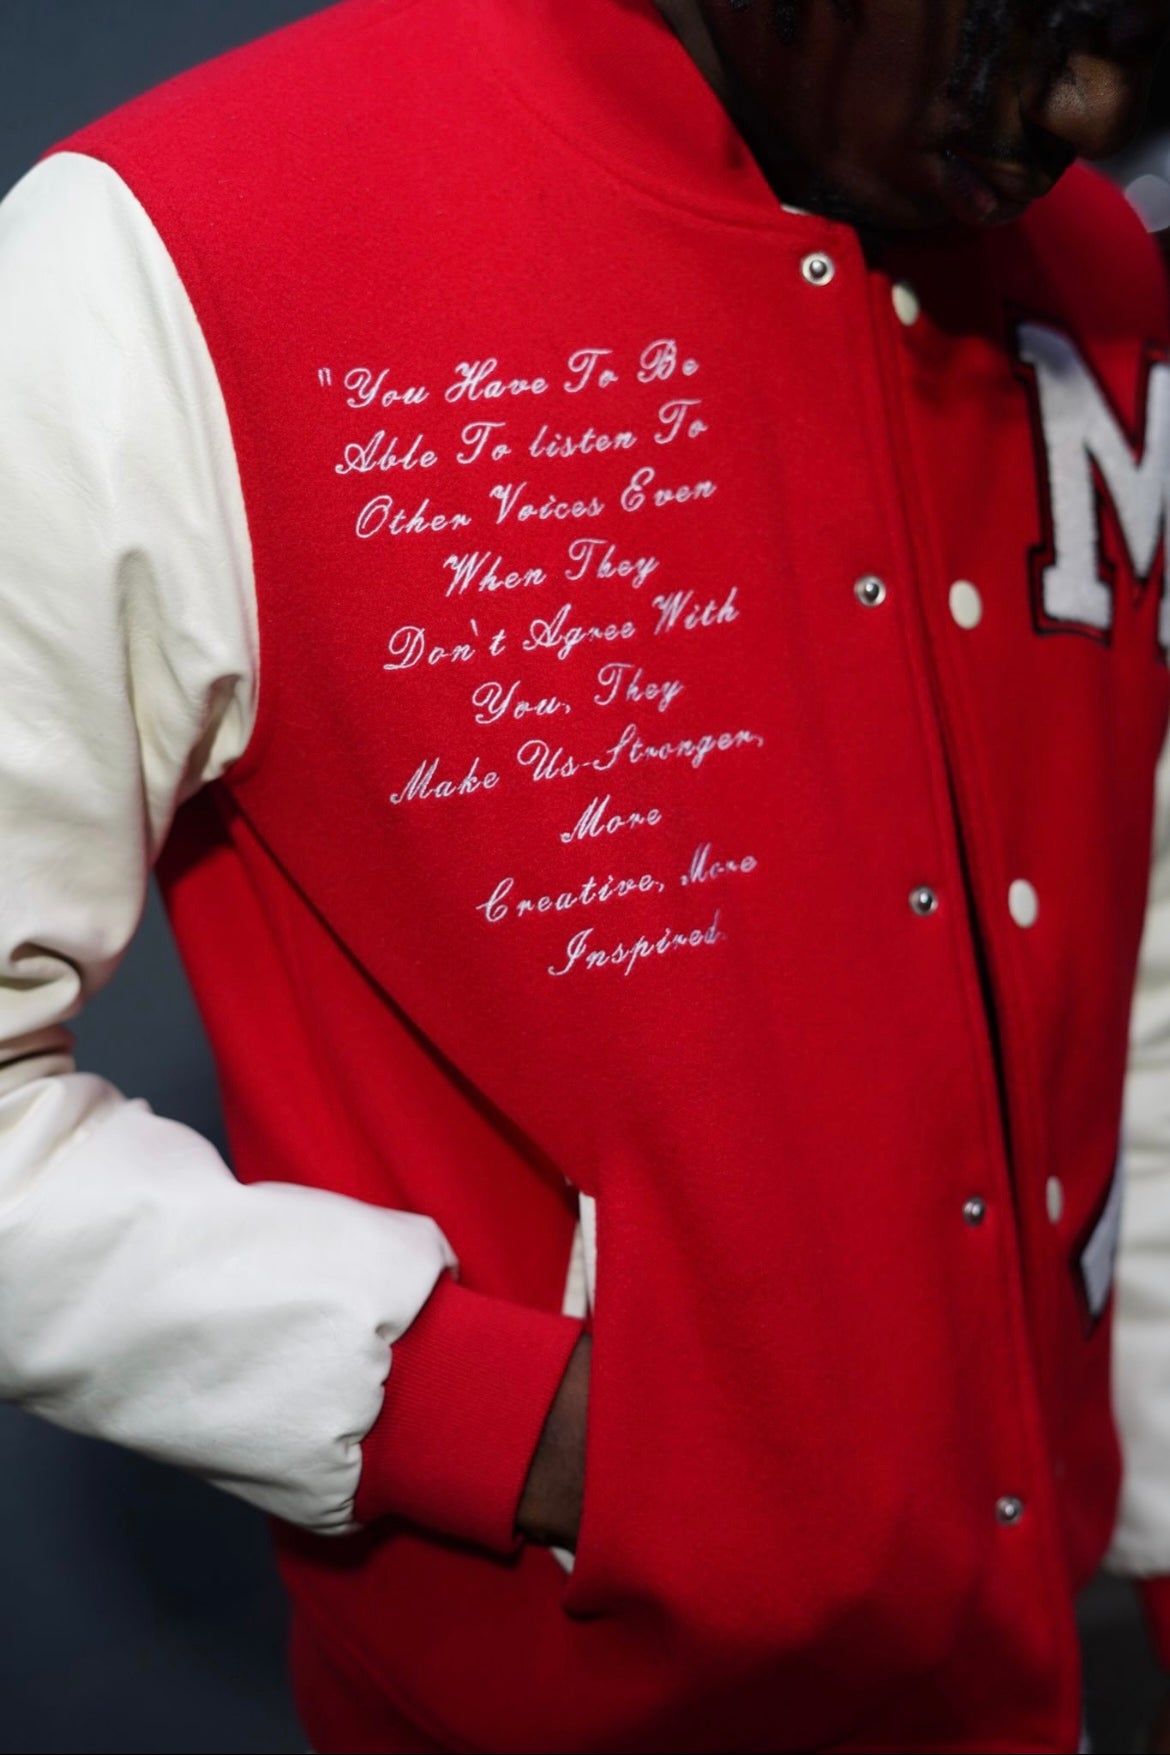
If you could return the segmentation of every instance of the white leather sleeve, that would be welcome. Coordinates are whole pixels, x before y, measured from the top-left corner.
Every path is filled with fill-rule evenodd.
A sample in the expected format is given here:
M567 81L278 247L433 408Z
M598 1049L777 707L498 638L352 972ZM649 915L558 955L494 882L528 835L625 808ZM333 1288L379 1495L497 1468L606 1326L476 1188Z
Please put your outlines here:
M254 720L258 664L255 596L245 512L227 417L206 345L171 260L142 209L112 170L77 154L42 163L0 205L0 1395L72 1429L116 1441L192 1470L274 1514L325 1533L351 1529L362 1439L379 1413L392 1343L409 1327L453 1255L433 1221L290 1185L239 1186L211 1142L74 1066L66 1023L111 976L140 920L151 867L179 802L243 752Z
M1140 1577L1170 1574L1170 743L1159 764L1152 878L1132 1021L1121 1160L1124 1192L1115 1284L1114 1336L1115 1406L1124 1453L1125 1473L1119 1520L1106 1564L1114 1570Z

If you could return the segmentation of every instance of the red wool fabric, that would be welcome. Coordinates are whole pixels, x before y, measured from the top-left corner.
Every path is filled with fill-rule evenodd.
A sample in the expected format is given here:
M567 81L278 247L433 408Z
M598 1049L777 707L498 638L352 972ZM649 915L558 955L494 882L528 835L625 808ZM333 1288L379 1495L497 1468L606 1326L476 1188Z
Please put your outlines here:
M783 210L650 0L355 0L168 85L67 143L111 163L153 216L193 299L226 394L254 542L261 634L260 721L243 760L181 812L160 870L169 910L217 1054L238 1173L306 1182L436 1217L462 1265L395 1352L383 1417L366 1444L365 1534L336 1543L282 1530L280 1556L299 1622L305 1719L319 1749L345 1719L327 1681L334 1665L365 1678L363 1747L391 1747L402 1719L434 1746L474 1750L1063 1750L1077 1746L1081 1703L1072 1594L1095 1570L1113 1525L1120 1462L1110 1410L1108 1285L1092 1272L1115 1172L1129 1005L1146 893L1152 777L1168 714L1158 581L1143 589L1119 518L1056 527L1048 477L1063 429L1042 397L1070 381L1140 434L1151 361L1165 357L1165 291L1151 247L1115 192L1082 171L1011 228L899 246L871 263L850 229ZM597 1199L598 1251L585 1509L575 1573L534 1548L505 1553L526 1465L577 1328L559 1315L579 1191ZM1100 536L1109 624L1076 624L1069 584ZM977 589L980 618L956 615L954 585ZM1065 1188L1059 1224L1044 1203L1053 1174Z
M383 1409L363 1448L363 1471L354 1514L365 1524L391 1513L506 1554L517 1546L515 1527L518 1505L544 1421L581 1330L580 1323L474 1292L444 1279L395 1353Z

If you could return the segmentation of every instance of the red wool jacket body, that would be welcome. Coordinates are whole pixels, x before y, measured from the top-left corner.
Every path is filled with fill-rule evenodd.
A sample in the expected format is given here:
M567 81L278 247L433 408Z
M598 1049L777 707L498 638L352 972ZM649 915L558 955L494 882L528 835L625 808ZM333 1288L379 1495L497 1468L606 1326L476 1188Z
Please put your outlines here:
M159 875L218 1060L236 1168L245 1180L301 1181L435 1217L462 1262L397 1349L382 1416L366 1444L357 1538L279 1537L300 1633L441 1746L473 1749L1070 1749L1081 1713L1072 1600L1110 1541L1120 1466L1109 1402L1109 1284L1127 1024L1146 893L1153 777L1168 712L1162 497L1149 467L1166 435L1165 292L1153 252L1117 195L1083 171L1009 229L902 245L869 263L851 229L784 210L650 0L350 0L330 12L162 88L67 143L112 165L146 207L190 293L224 389L248 509L260 614L260 716L246 755L178 814ZM538 1431L578 1328L560 1314L579 1191L597 1201L597 1264L585 1511L574 1573L512 1539L515 1507ZM322 1747L333 1708L309 1688L302 1705ZM375 1706L350 1746L383 1747Z

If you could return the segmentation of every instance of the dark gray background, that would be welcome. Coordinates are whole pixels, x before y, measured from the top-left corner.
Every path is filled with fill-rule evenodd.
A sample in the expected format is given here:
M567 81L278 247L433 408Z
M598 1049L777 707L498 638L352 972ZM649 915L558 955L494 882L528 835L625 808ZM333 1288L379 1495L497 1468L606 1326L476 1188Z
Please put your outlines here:
M306 1744L291 1705L285 1676L282 1598L269 1564L266 1526L259 1514L193 1480L114 1449L75 1438L0 1407L0 1752L301 1752ZM0 189L7 189L43 150L87 121L190 64L318 9L315 0L0 0ZM224 1144L214 1072L160 906L153 893L145 922L115 982L89 1008L76 1027L80 1063Z
M270 1567L264 1521L245 1507L185 1477L104 1446L82 1441L0 1407L0 1755L103 1752L300 1751L305 1743L290 1704L284 1670L282 1601ZM0 0L0 191L6 190L45 148L90 119L185 67L318 8L295 0ZM119 976L77 1025L79 1062L224 1144L214 1071L157 899L152 895L146 919ZM1083 1603L1091 1720L1100 1749L1129 1749L1160 1688L1127 1587L1102 1581Z

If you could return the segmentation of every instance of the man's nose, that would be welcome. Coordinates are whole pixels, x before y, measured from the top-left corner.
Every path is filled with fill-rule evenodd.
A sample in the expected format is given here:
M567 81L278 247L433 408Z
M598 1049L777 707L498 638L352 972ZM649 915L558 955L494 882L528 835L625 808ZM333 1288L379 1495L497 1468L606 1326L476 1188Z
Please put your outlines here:
M1024 96L1022 107L1026 120L1059 141L1080 158L1102 159L1121 151L1136 134L1144 114L1153 72L1153 57L1143 57L1142 65L1124 64L1100 55L1074 52L1058 75Z

